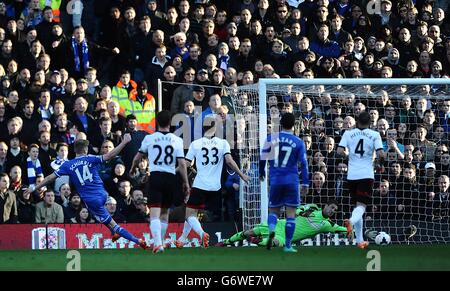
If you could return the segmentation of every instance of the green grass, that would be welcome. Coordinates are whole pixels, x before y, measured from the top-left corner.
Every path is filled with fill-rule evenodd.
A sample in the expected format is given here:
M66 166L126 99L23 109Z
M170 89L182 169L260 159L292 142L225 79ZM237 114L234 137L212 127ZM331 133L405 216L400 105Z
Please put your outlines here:
M364 271L370 259L366 258L368 250L360 250L355 247L350 246L346 247L301 247L298 253L284 253L281 248L268 251L264 248L211 248L206 250L201 248L169 249L161 254L154 254L150 251L139 249L101 250L80 250L81 256L81 270L159 270L186 271L190 270L203 271L221 270L228 271L264 271L275 270L279 271L320 270L355 270ZM429 245L425 246L401 246L371 247L370 249L379 251L381 255L381 270L450 270L450 246L440 245ZM66 265L70 260L66 258L67 251L61 250L7 250L0 252L0 270L66 270Z

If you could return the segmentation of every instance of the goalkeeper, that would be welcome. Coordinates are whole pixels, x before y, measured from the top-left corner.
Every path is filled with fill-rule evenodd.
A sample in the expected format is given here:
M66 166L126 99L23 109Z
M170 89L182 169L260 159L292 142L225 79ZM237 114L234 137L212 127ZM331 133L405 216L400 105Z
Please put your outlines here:
M347 233L347 228L336 224L329 219L337 212L338 208L337 202L334 200L329 200L322 209L314 204L309 204L301 206L296 210L296 225L293 236L293 243L304 239L313 237L320 233ZM239 232L222 242L217 244L216 246L226 246L231 245L238 241L242 241L245 239L260 246L266 246L269 236L269 231L268 226L265 222L261 224L257 225L252 229ZM273 246L278 246L283 247L285 243L285 228L286 220L279 220L275 230L275 236L273 240Z

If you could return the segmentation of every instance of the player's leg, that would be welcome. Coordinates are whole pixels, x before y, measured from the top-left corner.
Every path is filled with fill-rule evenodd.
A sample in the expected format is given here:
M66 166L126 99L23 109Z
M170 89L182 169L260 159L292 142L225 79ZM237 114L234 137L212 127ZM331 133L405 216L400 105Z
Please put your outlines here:
M268 221L267 221L269 230L269 234L271 232L274 232L278 221L278 217L280 212L280 208L278 207L276 208L269 208Z
M275 236L272 240L272 246L275 247L281 246L282 248L284 245L284 238L278 237L275 234ZM260 241L256 243L258 244L256 245L263 247L267 247L268 241L269 241L269 237L264 237L266 238L260 238Z
M114 221L109 213L104 206L106 202L107 197L107 193L104 193L101 197L97 197L93 199L84 199L85 206L95 219L99 222L103 224L108 227L113 235L113 241L117 240L120 236L139 245L145 249L147 246L143 239L139 239L130 233L125 229L121 227Z
M257 225L252 229L239 232L235 234L228 239L225 239L221 242L215 245L222 247L222 246L226 246L234 244L236 242L246 240L250 242L251 243L256 244L261 246L261 244L260 244L264 237L265 237L265 241L267 241L268 235L268 229L267 224L261 224ZM265 243L264 246L266 245Z
M247 230L243 231L243 236L247 238L251 237L256 236L255 230L253 229L249 229L251 230ZM256 229L259 226L255 226Z
M355 203L356 192L357 190L357 185L358 181L356 180L348 180L348 186L352 204ZM354 221L352 224L351 219L345 219L344 222L345 227L346 225L347 231L347 236L349 239L352 238L353 234L353 229ZM352 211L352 213L351 218L353 215L354 210L355 212L356 207L357 206L355 206ZM356 218L353 219L356 220Z
M227 239L225 239L214 246L221 247L231 245L235 243L236 242L242 241L246 239L248 240L252 238L255 238L256 235L254 229L249 229L251 230L247 230L239 232L236 233L229 238ZM259 226L255 226L256 229ZM260 242L259 240L258 243Z
M227 239L225 239L221 242L220 242L215 245L217 247L222 247L232 245L236 242L241 241L242 241L247 238L246 237L243 231L236 233L229 238Z
M91 214L94 219L99 222L105 225L110 230L112 237L113 242L120 238L120 235L116 233L110 223L112 219L111 215L109 213L104 206L108 197L108 193L104 193L101 196L88 199L86 197L83 201L86 207Z
M206 195L208 195L208 192L194 187L187 203L186 212L186 220L194 231L199 235L202 240L203 247L207 248L209 245L209 234L204 231L197 217L198 211L200 209L204 209L205 205Z
M160 218L163 201L164 194L164 181L167 181L165 176L160 173L155 173L150 176L148 183L149 200L150 212L150 223L149 227L153 240L153 252L155 253L164 251L164 248L162 244L161 233L161 222Z
M251 243L256 244L259 246L266 246L269 235L269 231L268 226L266 223L262 223L253 227L253 229L248 230L243 234L246 235L246 239Z
M128 240L133 242L146 250L148 247L144 239L139 239L132 234L126 229L117 224L112 218L109 214L106 208L102 207L102 208L96 211L95 212L94 217L99 221L109 228L112 233L114 233L113 238L113 242L117 240L120 236Z
M356 203L356 207L353 209L352 214L349 220L352 225L354 225L361 220L362 220L364 214L366 210L366 206L364 203L358 202Z
M292 240L294 233L296 225L295 216L297 207L300 205L300 195L297 184L289 184L291 185L286 185L284 189L286 198L285 197L286 213L285 238L285 246L284 251L289 252L297 252L292 246Z
M168 226L169 214L169 209L167 208L161 208L160 220L161 224L161 238L164 246L164 239L165 239Z
M153 248L153 252L155 253L164 251L161 238L161 223L160 219L161 209L160 207L151 207L150 210L150 230L154 241Z
M356 203L356 207L353 209L352 214L350 218L350 223L353 225L362 219L366 209L366 205L370 202L371 193L372 189L373 181L372 179L363 179L355 181L353 191L351 192L352 198Z
M280 209L283 204L281 199L283 192L282 186L278 185L270 185L269 200L268 218L267 222L269 231L269 236L267 245L267 249L270 250L272 246L272 242L275 235L275 230L278 220Z
M353 218L353 212L357 212L356 214L356 218L358 218L360 214L361 215L359 220L357 221L353 224L356 237L356 239L357 247L363 249L367 247L369 242L365 241L364 242L363 233L363 228L364 220L363 216L365 212L366 208L366 204L361 202L357 202L354 211L352 212L352 216ZM352 221L352 217L351 219L350 217L350 222Z
M188 207L186 209L186 219L188 223L189 223L191 227L199 236L201 238L203 247L207 248L209 245L209 234L205 232L204 231L197 217L198 211L197 209L193 209Z
M114 235L118 234L119 236L129 240L130 241L132 241L137 244L141 247L145 249L149 248L144 239L139 239L137 238L119 225L111 218L110 222L106 221L105 221L104 225L111 229L110 230L114 231Z
M253 229L251 230L247 230L239 232L235 234L228 239L224 240L225 245L230 245L236 243L234 242L242 241L249 238L254 236L254 232Z
M359 221L354 224L355 233L356 237L356 243L358 244L363 242L364 241L363 234L363 219L362 217Z
M288 206L286 206L286 215L285 236L285 246L284 251L289 252L297 252L292 246L292 240L294 233L296 225L295 218L296 208Z
M352 198L356 201L356 206L352 212L352 215L349 221L354 227L355 229L357 246L360 248L366 248L369 243L364 241L363 236L364 214L366 210L366 205L370 203L371 199L371 196L373 188L373 179L363 179L359 180L356 186L356 190Z
M185 219L182 233L180 237L175 241L175 244L177 248L181 248L183 247L190 232L192 228L187 219L187 217L185 214Z
M274 237L275 237L275 229L278 221L279 211L280 213L280 209L279 207L277 208L269 208L268 221L268 226L269 232L268 236L267 249L270 250L272 246L272 242Z
M162 243L165 247L164 241L166 236L169 220L170 207L174 204L174 196L177 190L176 188L177 182L176 176L169 173L164 173L164 180L166 184L162 192L163 193L161 205L160 221L161 223L161 235Z
M285 245L285 235L284 233L280 234L276 232L275 236L272 240L272 246L277 247L284 247ZM269 239L268 235L262 235L264 236L259 236L260 240L257 244L259 245L257 246L266 246L267 248L267 244Z

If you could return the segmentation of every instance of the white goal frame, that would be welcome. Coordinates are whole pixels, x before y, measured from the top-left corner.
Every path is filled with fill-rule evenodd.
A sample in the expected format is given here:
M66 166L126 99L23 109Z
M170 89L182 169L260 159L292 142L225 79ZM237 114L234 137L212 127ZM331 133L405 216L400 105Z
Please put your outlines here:
M330 78L326 79L322 78L312 79L272 79L263 78L258 80L259 106L259 144L261 149L267 135L267 86L270 85L297 85L302 86L322 85L326 86L349 85L355 85L359 86L368 85L384 86L389 85L450 85L450 78L413 78L409 79L405 78L368 78L348 79ZM268 212L268 179L265 179L261 184L261 222L267 222ZM239 197L243 198L243 192Z

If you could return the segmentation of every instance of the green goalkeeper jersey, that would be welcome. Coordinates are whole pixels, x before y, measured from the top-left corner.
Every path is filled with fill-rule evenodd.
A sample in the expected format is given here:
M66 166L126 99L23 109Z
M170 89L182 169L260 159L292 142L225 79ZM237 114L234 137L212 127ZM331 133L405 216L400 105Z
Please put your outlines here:
M336 224L328 218L324 217L321 208L314 204L308 204L302 206L297 209L296 216L296 226L293 237L293 241L297 241L313 237L320 233L332 233L347 232L347 228ZM284 221L283 226L283 233L286 221Z
M294 242L304 240L302 239L311 238L320 233L334 233L347 232L346 227L340 226L331 221L330 219L323 216L321 208L314 204L308 204L299 207L296 212L296 225L292 241ZM283 219L278 221L275 231L275 236L280 243L281 246L284 246L285 240L285 230L286 220ZM261 224L256 227L256 234L264 237L268 237L268 229L267 224ZM265 245L268 239L264 239L261 245Z

